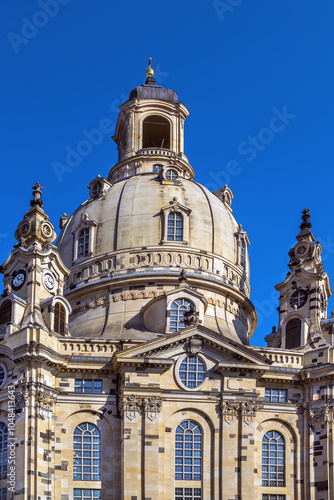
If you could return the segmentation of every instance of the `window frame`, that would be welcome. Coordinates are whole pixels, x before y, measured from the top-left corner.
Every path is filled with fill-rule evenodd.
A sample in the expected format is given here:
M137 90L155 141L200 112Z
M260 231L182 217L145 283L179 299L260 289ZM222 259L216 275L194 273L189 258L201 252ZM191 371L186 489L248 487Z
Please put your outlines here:
M262 487L271 488L282 488L286 486L286 444L284 435L276 430L272 429L266 431L263 435L261 442L261 461L262 465L261 470L261 481ZM276 479L271 479L270 474L276 474ZM279 474L283 474L283 479L279 479ZM279 452L283 454L283 458L279 456ZM283 465L279 463L279 460L283 460ZM276 471L270 470L276 466ZM276 441L276 445L271 443L272 441ZM278 470L282 466L283 471ZM282 441L278 444L279 438ZM280 450L279 446L283 446ZM272 455L276 452L276 456ZM263 470L266 466L267 470ZM267 475L266 479L263 475ZM278 484L281 480L282 484ZM275 482L275 485L270 483ZM273 462L274 458L276 462Z
M0 422L0 456L1 460L0 467L0 481L7 479L8 475L8 427L6 423L4 422Z
M89 258L94 256L95 238L97 223L93 220L88 220L88 214L83 213L81 216L81 221L75 228L72 232L74 237L73 258L73 263L82 261ZM82 230L87 230L89 238L88 241L88 250L87 255L79 255L79 243L80 235Z
M102 379L75 379L74 386L74 392L80 394L102 394ZM91 391L86 391L85 388L88 388L84 384L88 382L92 383ZM76 384L80 382L82 382L81 387L80 386L76 387ZM97 387L95 387L95 386L97 382L101 384ZM100 389L100 391L96 391L93 389ZM82 388L82 390L80 391L75 389L79 389Z
M2 319L2 315L0 315L0 324L6 326L4 325L12 324L13 322L13 303L11 299L10 298L6 298L1 302L0 307L0 311L1 313L3 309L5 309L5 313L7 313L7 317L4 313L5 318L4 319L3 321ZM10 304L10 319L8 319L9 315L8 313L9 309L9 307L6 308L6 310L4 306L7 304Z
M176 482L181 481L180 486L184 485L189 482L196 487L195 483L199 484L203 479L203 439L204 435L202 427L199 423L189 418L180 422L177 426L174 433L174 475L175 487L178 486ZM192 439L185 439L188 430L191 430ZM200 439L195 440L194 435L200 436ZM195 429L199 429L199 433L193 432ZM195 447L196 443L200 443L200 447ZM189 447L189 442L191 442L193 446ZM178 432L179 429L183 429L183 432ZM189 424L195 425L191 428ZM178 439L177 436L181 436L183 437ZM188 424L183 427L181 426L184 424ZM185 446L187 442L188 442L188 446ZM177 445L182 443L182 446ZM199 468L199 471L194 469ZM180 475L183 477L176 477Z
M288 399L287 400L288 393L287 389L275 388L265 388L265 401L267 402L282 403L286 403ZM278 394L273 394L273 391L278 391ZM278 396L278 400L277 401L273 398L277 398ZM267 391L269 392L267 395ZM284 401L283 399L284 396Z
M189 307L185 310L189 310L191 305L193 305L196 307L193 301L192 302L189 298L181 297L175 297L173 301L171 301L171 302L168 309L169 321L168 327L168 331L173 333L178 332L186 328L185 324L181 322L184 316L180 314L180 309L185 304L176 304L178 300L179 301L186 301L189 303ZM176 311L176 329L175 329L171 327L171 323L175 321L172 318L172 311ZM179 307L173 308L173 304L175 304ZM181 329L177 327L182 326ZM180 320L180 316L182 316L181 318Z
M162 233L161 244L173 246L178 245L188 245L189 237L189 228L190 230L189 218L191 210L184 206L176 202L161 208L160 212L162 217ZM170 213L175 213L182 217L182 238L179 240L168 240L168 220Z
M64 336L66 332L67 320L67 313L66 308L62 302L58 301L56 301L54 305L53 318L53 331L58 334L62 336ZM63 311L60 311L59 316L57 314L57 306L59 306L59 308L63 308ZM59 332L56 328L56 326L59 326ZM60 317L61 314L63 314L63 318Z
M93 482L97 482L101 481L101 432L97 426L89 422L82 422L76 426L73 432L73 450L72 454L73 464L73 469L72 473L73 481ZM88 449L88 439L85 440L85 434L90 434L90 449ZM94 462L95 460L99 462L98 467ZM98 445L98 450L93 448ZM86 425L86 429L80 428ZM90 476L90 478L84 477L85 475ZM86 471L89 467L90 472ZM76 452L79 456L75 456ZM90 464L86 463L90 460ZM98 472L94 472L94 470L98 470ZM78 471L79 467L81 472Z
M178 384L183 390L193 392L201 390L207 379L207 374L208 366L205 357L200 353L192 354L187 352L187 354L180 356L175 365L175 377ZM188 387L184 382L180 374L181 369L182 365L187 358L197 358L202 363L204 367L203 378L197 386L193 387ZM189 374L194 372L188 372ZM195 374L200 373L199 371ZM196 380L197 382L197 375Z

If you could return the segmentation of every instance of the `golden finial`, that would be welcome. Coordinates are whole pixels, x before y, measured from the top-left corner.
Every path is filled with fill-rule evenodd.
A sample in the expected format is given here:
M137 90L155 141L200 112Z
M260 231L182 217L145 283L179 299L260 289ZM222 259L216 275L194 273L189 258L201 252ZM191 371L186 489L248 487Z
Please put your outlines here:
M153 78L154 74L154 70L151 68L151 64L152 58L149 58L148 70L146 72L146 76L149 78Z

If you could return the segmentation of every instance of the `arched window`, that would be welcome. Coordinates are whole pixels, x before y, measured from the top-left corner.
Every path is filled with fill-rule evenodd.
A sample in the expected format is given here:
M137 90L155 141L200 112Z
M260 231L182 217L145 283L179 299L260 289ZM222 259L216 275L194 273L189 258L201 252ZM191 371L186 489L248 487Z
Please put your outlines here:
M240 264L243 266L245 266L246 262L246 243L244 238L242 238L240 242Z
M2 422L0 424L0 480L6 479L7 477L7 470L8 450L8 442L7 444L8 438L8 430L7 425Z
M290 349L297 348L301 346L301 320L298 318L291 318L286 325L285 346L286 349Z
M6 324L11 322L12 320L12 304L11 300L7 299L2 302L2 303L0 307L0 324Z
M202 431L199 425L195 422L188 420L183 422L177 427L175 435L175 480L201 480L202 476Z
M285 445L283 437L281 434L275 431L268 431L264 436L262 442L262 486L269 486L278 487L285 486Z
M170 241L182 241L183 239L183 218L181 214L177 212L173 211L168 214L168 220L167 225L168 223L167 232L167 240Z
M176 300L171 304L170 315L170 331L175 332L185 328L184 319L184 312L190 309L190 306L193 304L189 300L181 298Z
M77 258L81 258L85 257L89 255L89 244L90 232L89 228L85 228L80 230L78 237L78 243Z
M170 149L170 125L167 119L159 115L153 115L146 118L143 123L143 148L163 148Z
M76 427L73 437L73 480L94 481L100 481L100 464L101 460L100 449L100 433L97 427L89 423L83 423Z
M66 311L64 305L59 302L58 301L55 305L54 310L54 331L59 334L63 336L65 332L66 318Z

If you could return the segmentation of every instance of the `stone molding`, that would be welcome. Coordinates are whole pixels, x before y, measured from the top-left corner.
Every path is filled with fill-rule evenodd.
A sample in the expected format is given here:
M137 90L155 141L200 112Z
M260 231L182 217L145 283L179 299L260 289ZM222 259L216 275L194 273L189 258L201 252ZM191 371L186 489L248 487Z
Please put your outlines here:
M259 411L260 405L255 402L251 401L231 401L227 400L221 402L221 409L222 415L227 423L230 423L237 420L238 418L242 418L247 425L253 422L253 419L256 415L256 411Z
M131 422L137 419L139 413L144 410L148 419L154 421L158 416L161 410L162 404L162 398L159 396L149 396L145 397L137 396L133 395L125 396L121 400L119 404L119 410L122 418L127 420Z

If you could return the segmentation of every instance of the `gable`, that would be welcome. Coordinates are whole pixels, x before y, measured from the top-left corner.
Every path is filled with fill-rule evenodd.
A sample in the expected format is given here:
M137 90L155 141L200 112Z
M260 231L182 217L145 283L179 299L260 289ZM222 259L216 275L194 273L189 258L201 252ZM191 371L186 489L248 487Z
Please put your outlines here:
M217 371L251 371L266 370L271 363L268 359L256 352L250 347L239 344L213 331L201 326L187 328L179 332L167 334L160 338L146 343L114 354L113 362L117 365L133 365L145 363L146 366L159 366L166 369L170 366L174 364L176 358L184 353L195 354L200 353L210 358L215 363Z

